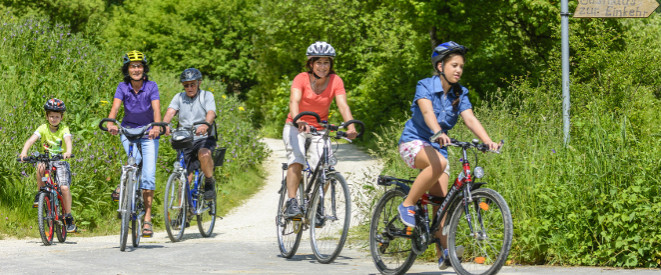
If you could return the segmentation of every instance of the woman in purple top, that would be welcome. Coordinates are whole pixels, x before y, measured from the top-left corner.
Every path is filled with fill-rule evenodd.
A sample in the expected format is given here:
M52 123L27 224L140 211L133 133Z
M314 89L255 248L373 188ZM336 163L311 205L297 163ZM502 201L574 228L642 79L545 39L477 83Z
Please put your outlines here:
M160 101L157 83L148 80L147 73L149 69L146 58L141 52L131 51L124 55L122 71L124 75L124 81L118 84L115 94L111 110L108 117L115 119L121 105L124 104L124 116L122 120L122 127L133 128L144 126L152 122L161 122ZM138 164L142 160L142 173L140 186L143 194L145 210L144 225L142 233L143 237L151 237L153 233L153 227L151 221L151 208L155 187L155 174L159 143L158 139L160 130L160 126L154 126L138 143L142 151L142 156L135 147L133 153ZM118 127L109 121L107 127L109 132L115 136L118 132ZM128 155L128 140L122 134L121 141ZM118 197L118 190L114 191L113 198Z

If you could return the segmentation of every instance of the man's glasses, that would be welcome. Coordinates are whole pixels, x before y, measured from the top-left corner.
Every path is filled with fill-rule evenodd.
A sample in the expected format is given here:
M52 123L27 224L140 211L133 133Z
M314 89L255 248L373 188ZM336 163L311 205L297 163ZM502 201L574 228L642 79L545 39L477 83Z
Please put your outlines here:
M197 83L192 83L188 84L183 84L184 88L193 88L197 87Z
M131 64L130 67L133 68L143 68L143 65L141 64Z

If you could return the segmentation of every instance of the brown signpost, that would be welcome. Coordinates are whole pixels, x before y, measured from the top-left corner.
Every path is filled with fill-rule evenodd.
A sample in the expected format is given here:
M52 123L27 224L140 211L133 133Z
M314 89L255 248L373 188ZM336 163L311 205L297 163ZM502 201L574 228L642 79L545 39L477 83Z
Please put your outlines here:
M578 0L578 5L573 16L575 18L644 18L649 16L660 4L655 0Z

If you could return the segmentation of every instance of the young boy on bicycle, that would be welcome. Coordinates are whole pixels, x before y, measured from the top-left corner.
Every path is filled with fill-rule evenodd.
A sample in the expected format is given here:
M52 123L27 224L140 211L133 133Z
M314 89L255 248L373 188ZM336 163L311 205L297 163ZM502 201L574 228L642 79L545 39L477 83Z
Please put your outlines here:
M184 88L184 92L179 93L174 96L168 108L164 117L163 122L170 123L174 116L178 114L179 128L192 128L195 122L206 121L211 127L205 124L200 124L196 129L192 147L183 149L188 171L190 173L200 167L205 176L204 191L204 197L207 201L216 198L215 185L215 180L213 175L214 169L214 164L212 156L212 152L216 146L216 131L214 121L216 117L216 109L214 96L211 92L200 89L200 84L202 80L202 73L197 69L193 68L189 68L184 70L180 76L180 81ZM171 129L167 126L166 135L170 134Z
M69 128L61 123L66 108L64 102L56 98L52 98L47 101L44 106L46 117L48 123L40 125L30 138L26 141L19 157L22 161L27 155L27 153L30 148L37 140L42 139L44 148L52 155L61 153L64 159L70 158L72 150L72 140ZM67 226L66 230L71 233L76 231L76 226L71 212L72 198L70 190L71 174L69 163L66 161L54 161L53 166L57 168L57 178L63 197L65 215L65 219ZM39 189L45 185L41 178L44 176L46 167L42 164L37 167L36 176ZM37 207L39 196L38 192L33 203L33 207Z

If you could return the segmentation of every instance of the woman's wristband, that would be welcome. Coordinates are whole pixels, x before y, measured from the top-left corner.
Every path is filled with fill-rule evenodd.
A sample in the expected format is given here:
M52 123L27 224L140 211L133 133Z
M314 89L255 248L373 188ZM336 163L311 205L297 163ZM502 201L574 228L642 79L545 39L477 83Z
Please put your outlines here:
M432 143L436 141L443 133L442 129L441 131L440 129L438 132L433 135L430 139L430 143L431 141Z

